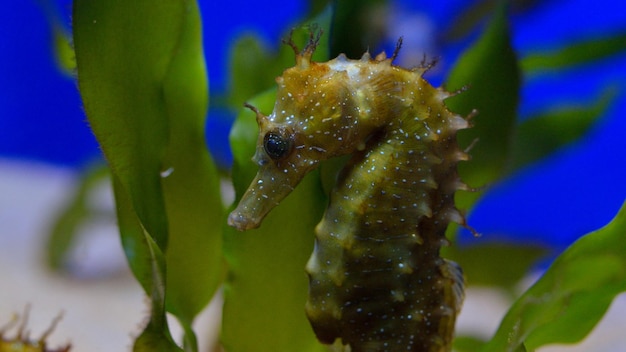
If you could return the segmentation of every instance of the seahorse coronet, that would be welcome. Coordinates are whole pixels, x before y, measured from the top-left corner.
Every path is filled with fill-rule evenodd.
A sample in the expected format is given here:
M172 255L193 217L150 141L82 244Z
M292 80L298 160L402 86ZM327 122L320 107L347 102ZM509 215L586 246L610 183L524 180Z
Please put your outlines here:
M277 81L276 104L268 116L255 109L260 128L255 158L260 167L257 175L229 218L229 224L241 230L257 227L267 213L295 188L300 180L324 160L344 155L351 155L330 195L330 202L316 230L315 250L305 268L309 278L309 295L305 310L318 339L329 344L339 339L354 351L450 351L456 317L462 305L464 278L459 266L440 257L439 250L450 242L444 236L450 221L466 225L464 215L454 206L454 192L468 188L460 179L456 170L457 163L469 159L468 153L459 149L456 140L457 131L470 127L468 120L448 110L444 101L453 94L429 84L422 76L432 65L423 63L417 68L405 69L393 64L400 48L400 42L391 58L382 53L373 57L367 51L360 59L352 60L342 54L327 62L313 62L311 58L319 37L312 34L306 47L301 51L289 40L296 54L296 65L284 71ZM288 155L268 155L267 134L289 131L288 137L293 144Z

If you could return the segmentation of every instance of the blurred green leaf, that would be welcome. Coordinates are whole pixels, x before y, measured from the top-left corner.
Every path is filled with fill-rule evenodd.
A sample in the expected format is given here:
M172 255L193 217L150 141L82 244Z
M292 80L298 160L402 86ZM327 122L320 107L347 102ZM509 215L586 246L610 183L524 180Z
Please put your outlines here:
M240 108L246 100L252 97L259 92L267 90L275 85L274 78L279 75L287 63L279 62L277 55L268 51L260 42L259 38L253 35L247 35L238 39L231 49L231 54L229 62L231 67L230 71L231 75L230 80L231 84L229 96L229 105Z
M590 126L601 117L616 97L617 90L609 87L594 105L589 107L585 106L567 107L551 112L544 113L538 116L531 117L520 124L516 131L511 148L511 156L510 167L511 171L519 169L526 165L542 158L561 147L578 139L589 130Z
M222 254L222 218L223 212L217 170L207 150L204 131L207 106L208 88L202 45L199 9L195 1L185 1L184 6L186 11L176 49L163 84L163 92L168 116L169 142L163 158L162 170L164 170L162 184L169 223L169 243L165 254L167 262L167 309L179 318L184 327L188 328L196 314L206 306L223 278L224 269Z
M591 38L586 40L573 43L568 46L555 50L548 50L531 54L522 59L520 63L524 72L532 74L557 69L561 69L602 59L626 50L626 32L622 32L599 38Z
M165 305L165 260L161 251L143 227L132 206L130 199L117 177L113 175L113 187L116 203L116 209L120 228L123 232L122 244L134 274L151 299L150 320L142 333L136 340L133 348L133 352L171 352L182 351L173 341L170 334L166 318Z
M509 151L509 146L516 119L516 111L519 98L520 78L516 56L511 45L505 2L503 1L480 39L463 54L448 77L446 88L451 92L467 86L467 90L446 100L446 104L451 110L461 114L468 114L476 108L479 114L472 119L473 127L467 130L459 131L458 139L462 148L466 147L476 140L477 142L470 152L472 160L459 165L459 172L463 181L473 186L482 186L497 180L504 172ZM456 199L457 207L468 210L479 196L480 192L458 193Z
M74 4L74 40L77 58L79 86L90 125L99 141L106 158L114 174L129 197L133 208L145 229L161 249L165 249L167 241L167 220L161 187L162 157L169 138L167 109L162 90L164 81L179 37L183 16L183 2L173 0L154 3L146 0L129 2L120 0L106 1L93 1L77 0Z
M309 0L308 2L309 8L311 13L318 13L322 11L327 7L329 3L333 1L334 0Z
M191 325L194 317L209 301L221 280L224 272L221 254L221 227L222 211L217 174L204 143L204 126L208 92L202 47L200 18L196 2L188 0L148 1L77 1L74 5L74 38L77 56L79 85L91 126L99 141L116 180L116 199L128 199L130 212L134 213L138 223L119 218L122 239L131 268L144 289L153 298L153 305L165 305L165 298L168 310L176 315L186 332L185 343L187 350L195 351L197 347ZM154 271L154 263L160 259L150 256L164 252L168 270ZM167 294L154 295L158 283ZM148 237L144 240L136 233L140 230ZM167 326L156 324L151 320L152 329ZM153 239L159 252L150 246ZM167 273L167 277L154 277Z
M616 217L606 226L579 239L555 260L543 276L517 300L507 313L494 337L482 351L517 351L522 346L531 351L548 344L561 343L575 343L583 339L593 328L602 317L617 294L626 291L626 207L626 202Z
M477 1L467 2L467 7L455 18L448 22L449 25L444 32L443 36L445 41L457 41L463 39L473 32L480 23L497 9L501 1L499 0L483 0ZM508 2L512 13L520 13L532 10L539 5L545 5L550 0L509 0Z
M496 286L500 288L511 290L528 272L530 268L538 259L547 254L547 249L536 245L524 244L491 243L462 247L456 246L448 248L445 256L460 264L468 280L468 285Z
M224 250L229 266L229 273L224 289L224 302L221 341L229 352L246 351L264 352L301 351L322 351L326 348L317 341L304 313L308 283L304 268L313 249L314 237L314 227L321 218L326 200L319 178L319 172L315 171L305 177L294 191L265 218L260 228L240 233L229 227L225 232ZM232 129L230 137L234 160L233 171L233 180L238 200L243 194L259 168L251 159L256 149L258 130L254 112L243 110L239 115ZM272 89L250 100L251 104L268 114L273 109L276 91ZM328 56L328 37L323 36L314 56L315 60L326 60ZM330 8L311 21L327 32L330 24ZM302 47L308 38L308 32L304 27L294 32L293 40ZM291 53L290 65L294 62L292 48L287 48Z
M68 253L79 234L79 228L84 223L102 215L93 211L89 206L89 198L93 190L99 186L103 181L108 179L109 172L105 165L100 165L89 168L82 176L73 197L69 202L66 207L61 210L52 227L46 246L46 252L47 264L54 270L64 270Z

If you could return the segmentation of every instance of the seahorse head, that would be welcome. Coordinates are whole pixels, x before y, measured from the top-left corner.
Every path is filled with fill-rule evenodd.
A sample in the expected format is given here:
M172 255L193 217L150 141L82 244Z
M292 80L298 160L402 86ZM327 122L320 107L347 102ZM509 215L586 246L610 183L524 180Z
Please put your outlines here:
M253 160L260 167L257 175L240 201L238 207L229 215L229 224L240 230L244 230L258 227L266 214L283 199L288 195L306 174L317 167L321 161L334 157L351 153L357 149L362 149L366 138L374 128L374 124L364 121L361 117L367 109L358 98L358 91L352 86L348 71L344 69L337 70L333 64L337 65L349 61L343 55L327 63L317 63L310 60L316 43L312 39L302 52L297 53L295 66L286 70L276 81L278 86L275 105L271 114L267 115L250 105L245 105L256 113L259 132L257 147Z

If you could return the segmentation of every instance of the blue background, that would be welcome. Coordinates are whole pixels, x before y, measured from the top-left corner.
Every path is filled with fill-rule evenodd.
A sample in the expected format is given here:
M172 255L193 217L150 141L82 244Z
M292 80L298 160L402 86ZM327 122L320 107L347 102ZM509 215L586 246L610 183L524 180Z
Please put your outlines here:
M484 235L478 240L463 236L463 242L500 239L547 244L559 251L580 236L607 223L616 213L626 196L626 116L626 52L606 59L524 81L520 111L520 120L559 104L593 104L610 85L617 88L618 96L607 112L578 143L569 145L549 158L533 164L507 179L493 185L471 215L470 223ZM4 2L0 18L0 157L43 162L79 170L101 157L97 144L88 127L74 79L59 70L54 57L54 47L50 20L56 18L69 31L71 1L20 0ZM211 95L218 95L228 88L228 56L230 45L243 33L256 32L268 47L276 48L287 29L301 21L308 10L306 1L230 1L199 1L203 16L205 49L210 79ZM621 0L573 1L552 1L542 1L530 12L512 15L514 46L521 57L538 50L562 47L572 42L626 32L626 8ZM433 34L443 31L471 2L455 0L443 2L423 1L394 1L404 15L424 16ZM235 113L227 109L211 108L208 118L207 132L210 149L220 164L228 166L230 159L227 139L228 127ZM442 59L441 71L432 77L433 83L438 84L465 44L464 42L443 46L434 41L428 43Z

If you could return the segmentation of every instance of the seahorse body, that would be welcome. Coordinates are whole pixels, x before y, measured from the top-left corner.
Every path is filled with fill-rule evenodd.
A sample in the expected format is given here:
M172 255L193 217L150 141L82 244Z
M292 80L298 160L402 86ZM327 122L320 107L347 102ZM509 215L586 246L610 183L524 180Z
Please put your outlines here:
M353 155L340 174L324 216L316 229L315 249L306 267L310 280L309 298L306 304L306 313L319 340L326 344L339 338L354 351L450 351L456 316L460 310L463 297L463 276L458 265L439 257L440 246L446 244L445 231L450 220L464 224L464 219L454 205L454 191L465 187L456 173L456 163L469 157L457 147L456 132L469 126L465 119L447 110L443 102L450 94L427 83L422 77L427 67L408 70L395 66L382 54L373 59L366 52L360 60L349 60L343 55L324 64L310 61L316 43L313 39L296 57L296 66L287 70L278 79L277 98L273 113L267 117L255 109L260 129L259 141L254 159L260 166L257 176L229 218L229 224L241 230L257 227L267 213L294 188L304 175L325 159L347 154Z

